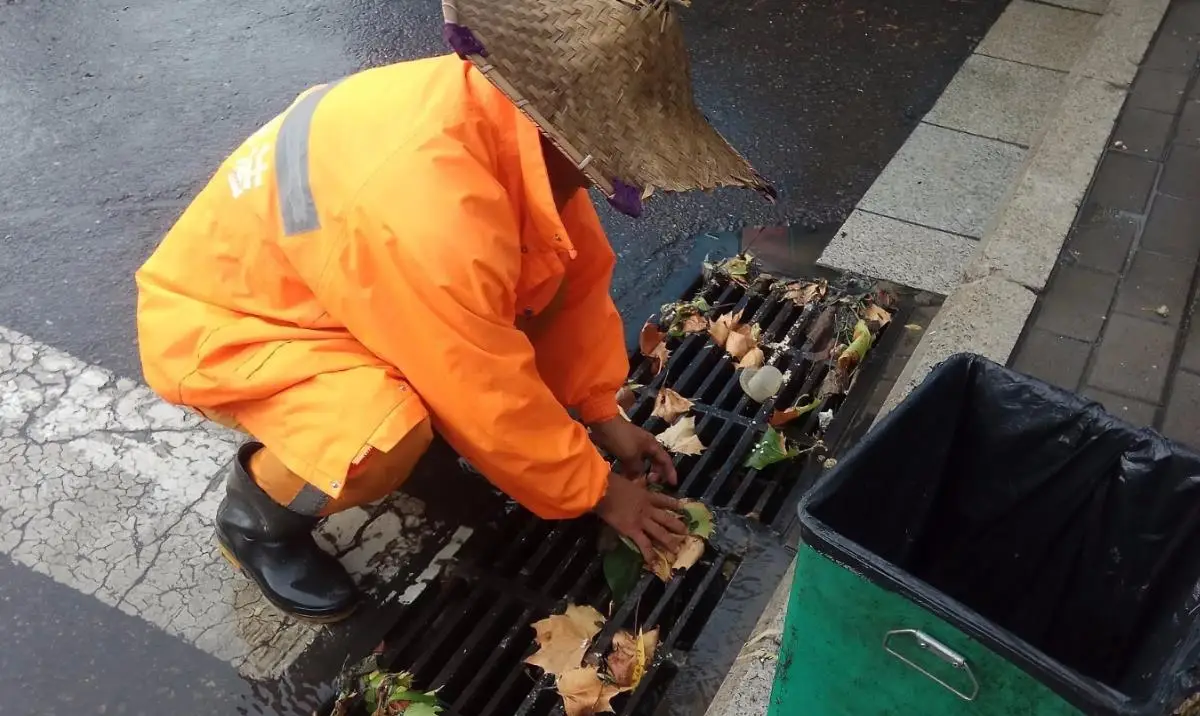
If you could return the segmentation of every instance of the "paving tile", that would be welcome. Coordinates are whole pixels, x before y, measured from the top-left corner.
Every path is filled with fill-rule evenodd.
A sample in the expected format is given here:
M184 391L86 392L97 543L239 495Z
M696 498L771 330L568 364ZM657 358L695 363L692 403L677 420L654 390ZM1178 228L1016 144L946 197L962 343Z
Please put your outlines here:
M1157 406L1110 393L1094 388L1088 388L1082 392L1082 396L1100 403L1110 413L1126 421L1139 427L1152 427L1155 421Z
M1200 199L1200 147L1177 145L1170 149L1166 162L1163 176L1159 190L1172 196L1196 199Z
M1091 375L1088 380L1091 386L1150 403L1159 403L1165 382L1175 339L1175 329L1143 319L1114 313L1108 322L1101 342L1096 351Z
M1118 291L1115 310L1124 313L1177 327L1186 307L1194 266L1191 262L1182 262L1173 257L1140 250L1135 255L1129 271L1124 278ZM1164 305L1167 309L1167 316L1161 316L1155 311Z
M1174 141L1178 143L1200 146L1200 100L1193 100L1186 103L1179 122ZM1200 177L1196 177L1196 181L1200 181Z
M976 49L977 53L1068 72L1086 49L1097 19L1095 15L1019 0L1013 0Z
M1155 110L1172 114L1176 112L1182 100L1188 79L1188 74L1184 73L1144 69L1138 76L1133 85L1129 98L1129 106Z
M1108 152L1101 162L1091 189L1090 201L1106 208L1135 213L1142 213L1157 176L1159 166L1156 162L1122 153Z
M859 204L861 209L930 227L978 238L1018 172L1025 150L1010 144L921 123L889 163Z
M1072 266L1063 266L1056 273L1042 299L1035 326L1065 336L1088 342L1096 340L1102 328L1117 287L1118 277Z
M1176 31L1172 32L1164 28L1148 52L1143 65L1149 69L1183 72L1189 72L1193 67L1200 53L1200 38Z
M1137 220L1124 214L1090 204L1081 213L1080 221L1075 227L1066 245L1064 256L1065 261L1109 273L1119 273L1124 267L1132 241L1138 227Z
M1200 448L1200 376L1183 371L1177 373L1168 399L1161 432L1169 438L1193 448Z
M1190 263L1195 262L1200 255L1200 201L1161 195L1155 197L1141 240L1141 245L1148 250L1173 256Z
M819 264L885 279L942 295L948 294L959 285L964 267L978 246L976 240L914 225L890 218L855 210L821 256Z
M1092 348L1091 344L1069 338L1038 328L1033 328L1025 336L1012 365L1014 369L1066 389L1074 391L1078 386L1084 371Z
M983 136L1028 146L1032 143L1042 123L1060 98L1065 77L1061 72L975 54L967 59L934 107L924 118L927 122Z
M1169 140L1174 119L1172 115L1150 110L1135 108L1128 108L1122 114L1113 135L1114 145L1123 151L1138 156L1157 161L1162 159L1163 152Z

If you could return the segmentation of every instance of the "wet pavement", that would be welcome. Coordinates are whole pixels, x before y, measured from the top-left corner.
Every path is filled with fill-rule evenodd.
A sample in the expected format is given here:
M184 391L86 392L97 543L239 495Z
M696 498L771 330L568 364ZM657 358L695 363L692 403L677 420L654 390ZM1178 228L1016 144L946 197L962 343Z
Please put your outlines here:
M138 379L132 273L228 151L305 88L366 66L441 52L438 3L352 0L336 3L274 1L253 5L217 5L196 0L101 0L71 5L25 0L3 0L0 11L0 243L0 324L118 375ZM621 261L614 294L630 321L689 264L690 235L752 224L835 224L846 216L1003 7L1004 1L753 0L723 3L699 1L683 16L692 45L698 100L712 120L781 190L781 202L772 207L750 192L720 191L708 196L656 197L639 222L600 210ZM57 687L53 702L19 701L13 713L54 713L83 702L82 712L155 712L137 697L146 689L164 688L160 712L228 713L254 701L222 658L223 615L204 627L178 626L204 648L197 649L134 617L139 594L163 622L177 625L179 574L215 569L210 560L192 562L170 555L201 540L210 492L172 494L194 519L163 523L144 546L145 527L133 522L132 549L155 546L148 568L136 554L137 577L109 599L119 610L81 587L95 577L76 565L53 581L20 564L0 561L0 633L11 646L0 663L1 692L35 700ZM121 485L134 465L145 497L117 496L114 515L151 505L154 520L166 517L149 486L161 477L144 458L88 443L73 454L111 462L111 479ZM0 531L0 552L21 546L26 564L53 550L76 554L87 568L94 542L64 540L50 521L42 532L22 523L16 542ZM200 468L191 448L154 435L143 454L186 451L178 463L208 478L210 459ZM29 388L29 413L59 387L91 375L86 367L70 366L59 379ZM106 501L73 504L69 519L102 527ZM85 416L63 423L74 442L89 441ZM209 598L232 599L236 588L222 582L207 593ZM119 445L129 419L118 413L111 426ZM0 528L21 510L0 501ZM117 382L111 400L118 404L136 389ZM32 491L39 463L30 454L28 476ZM64 508L58 498L46 498L46 515ZM44 517L33 491L28 514ZM25 438L14 434L11 450L23 449ZM15 353L0 352L0 373ZM183 604L183 611L205 612L205 605ZM100 527L90 539L112 540Z
M377 2L304 3L287 0L227 7L195 0L98 0L80 5L7 0L0 9L0 108L6 127L0 138L0 323L124 375L137 378L131 274L227 152L306 87L369 65L441 52L437 3ZM1005 4L1000 0L961 2L889 0L742 0L735 2L698 2L683 15L692 48L698 100L712 120L781 190L781 203L771 206L749 191L720 190L713 194L654 198L647 216L637 222L601 210L622 262L615 293L623 309L654 293L685 260L689 234L749 224L836 223L845 217Z

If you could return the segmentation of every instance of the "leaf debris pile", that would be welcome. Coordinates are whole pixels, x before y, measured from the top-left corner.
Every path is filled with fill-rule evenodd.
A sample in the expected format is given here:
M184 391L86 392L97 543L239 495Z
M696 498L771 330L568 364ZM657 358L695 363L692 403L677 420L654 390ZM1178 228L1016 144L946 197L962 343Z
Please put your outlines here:
M407 672L391 672L382 670L378 667L377 654L372 654L356 664L345 669L335 681L334 687L338 694L330 716L348 716L362 714L369 716L435 716L442 711L434 692L423 692L412 689L412 675Z
M551 616L534 623L538 649L524 661L555 676L555 687L562 699L566 716L586 716L613 711L612 698L637 686L653 659L658 644L659 630L639 631L636 635L624 629L613 634L611 649L600 667L586 663L585 658L592 641L604 626L606 619L590 605L569 605L564 614Z

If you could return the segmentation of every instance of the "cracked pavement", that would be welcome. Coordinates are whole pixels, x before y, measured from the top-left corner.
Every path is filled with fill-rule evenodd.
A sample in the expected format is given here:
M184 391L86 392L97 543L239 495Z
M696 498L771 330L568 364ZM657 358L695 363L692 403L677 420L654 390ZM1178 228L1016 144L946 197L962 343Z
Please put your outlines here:
M221 559L213 541L212 522L223 493L224 472L242 436L204 421L191 412L162 402L144 387L9 330L0 327L0 485L0 550L14 562L152 625L235 668L242 677L259 682L278 679L324 629L285 617L262 598L256 587ZM447 560L472 532L461 527L447 538L446 526L426 520L422 501L399 493L376 504L343 512L322 524L319 537L376 601L411 601L417 593L380 592L422 551L440 546Z

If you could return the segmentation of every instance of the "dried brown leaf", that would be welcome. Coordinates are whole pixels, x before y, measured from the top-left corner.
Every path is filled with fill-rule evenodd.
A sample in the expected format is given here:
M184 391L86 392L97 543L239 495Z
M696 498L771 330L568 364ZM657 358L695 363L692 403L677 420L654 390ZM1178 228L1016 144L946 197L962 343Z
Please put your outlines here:
M761 348L755 346L747 352L745 354L738 363L737 367L741 368L756 367L761 367L765 361L765 355Z
M666 339L666 334L653 322L647 321L641 330L639 337L639 349L642 355L649 357L653 356L655 349Z
M799 282L788 284L784 294L784 298L792 301L798 306L802 307L824 298L828 289L828 282L824 279L811 283Z
M596 704L595 713L604 713L615 712L615 708L611 705L611 699L619 694L630 690L630 687L619 687L615 685L606 683L602 688L600 697Z
M653 562L645 565L646 570L654 574L663 582L667 582L671 579L672 559L662 552L656 549L653 556Z
M658 375L667 364L670 353L664 340L656 346L650 354L653 364L654 375Z
M735 331L730 334L725 344L726 351L735 359L739 359L755 347L754 342L750 339L749 335L741 332Z
M658 441L672 453L687 455L697 455L704 451L705 447L695 432L695 418L691 416L680 417L671 427L656 436Z
M592 638L598 633L605 619L598 611L587 605L569 605L563 615L553 615L534 623L539 650L525 659L525 663L542 668L546 672L561 676L566 672L579 667Z
M699 313L695 313L686 317L682 323L682 328L683 332L688 334L702 332L709 328L709 322L706 317Z
M727 313L720 316L713 322L709 328L710 335L718 346L724 347L729 336L737 326L742 314L740 310L737 314Z
M888 311L876 304L868 304L862 314L862 319L870 323L877 324L876 328L879 329L887 325L891 320L891 315Z
M637 636L626 630L621 630L614 635L612 642L612 650L607 658L608 673L612 677L615 687L624 690L637 687L645 673L648 665L652 662L659 641L659 630L656 628L647 632L642 632Z
M669 423L674 423L677 418L692 408L693 402L670 388L661 388L657 394L652 416L661 418Z
M688 535L684 540L683 544L680 549L672 566L673 570L686 570L693 566L703 555L705 550L705 542L703 538L695 535Z
M558 676L556 686L563 701L564 709L567 716L589 716L611 710L611 706L607 704L608 699L604 698L601 704L606 685L600 676L598 669L594 666L582 667L577 667Z
M819 400L811 400L798 404L784 410L776 410L768 420L769 426L776 427L781 426L809 413L819 405ZM807 394L801 399L807 398Z

